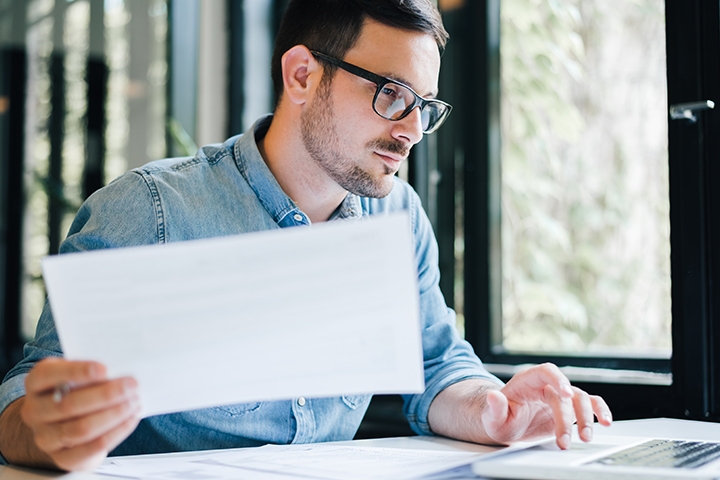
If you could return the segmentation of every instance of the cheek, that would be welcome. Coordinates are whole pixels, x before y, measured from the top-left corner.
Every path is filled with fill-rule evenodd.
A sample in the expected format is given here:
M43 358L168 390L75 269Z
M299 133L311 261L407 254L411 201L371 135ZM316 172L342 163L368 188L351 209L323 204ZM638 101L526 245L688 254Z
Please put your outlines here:
M358 154L369 142L390 136L388 122L376 114L371 106L374 93L374 89L363 90L356 85L351 85L355 88L344 89L342 95L337 88L333 93L332 112L333 129L337 136L339 147L349 154Z

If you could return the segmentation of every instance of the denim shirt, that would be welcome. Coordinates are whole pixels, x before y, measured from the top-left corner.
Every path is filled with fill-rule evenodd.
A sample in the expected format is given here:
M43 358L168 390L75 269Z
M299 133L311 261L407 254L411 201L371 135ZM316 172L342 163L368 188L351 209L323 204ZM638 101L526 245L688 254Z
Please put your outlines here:
M202 147L195 157L159 160L126 173L92 195L81 207L60 249L61 253L172 242L311 224L308 217L283 191L261 157L256 143L266 132L273 117L269 116L259 120L246 134L231 138L224 143ZM369 403L371 395L346 395L338 398L314 398L248 403L153 416L142 420L135 431L110 454L116 455L255 446L270 443L281 444L318 442L353 439ZM455 313L446 306L439 287L438 251L433 231L417 195L407 183L395 178L391 194L381 199L363 198L349 193L330 219L353 219L402 210L410 211L417 263L426 389L423 394L404 395L404 412L413 430L419 434L432 434L428 425L428 410L435 396L446 387L461 380L480 377L500 382L485 370L468 343L461 339L455 327ZM24 358L8 373L0 387L0 412L25 393L23 380L35 363L45 357L63 355L47 301L34 338L24 347ZM232 369L225 365L217 365L228 370L227 381L232 381ZM353 278L347 278L347 288L353 288Z

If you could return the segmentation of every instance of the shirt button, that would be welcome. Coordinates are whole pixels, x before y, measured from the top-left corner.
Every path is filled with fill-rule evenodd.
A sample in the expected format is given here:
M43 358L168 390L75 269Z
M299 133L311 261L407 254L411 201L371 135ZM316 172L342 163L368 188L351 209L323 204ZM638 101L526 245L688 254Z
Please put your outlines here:
M297 404L302 407L303 406L306 404L306 401L304 397L299 397L297 400Z
M349 213L350 216L354 217L355 215L355 211L353 209L349 209L348 213Z
M299 214L295 214L293 218L298 222L303 221L303 216Z

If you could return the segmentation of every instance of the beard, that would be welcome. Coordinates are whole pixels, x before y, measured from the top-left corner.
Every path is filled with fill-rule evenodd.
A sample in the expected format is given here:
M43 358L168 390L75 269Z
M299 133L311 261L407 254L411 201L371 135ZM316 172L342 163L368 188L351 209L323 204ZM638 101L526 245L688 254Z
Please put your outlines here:
M324 172L346 191L362 197L379 198L387 196L392 191L394 170L385 164L383 174L377 177L360 167L360 159L365 151L379 150L398 154L406 157L410 150L398 141L379 139L369 141L362 152L358 152L357 160L350 156L341 148L342 144L335 128L336 122L332 109L331 94L332 79L324 77L319 86L315 100L301 115L301 131L303 143L308 153Z

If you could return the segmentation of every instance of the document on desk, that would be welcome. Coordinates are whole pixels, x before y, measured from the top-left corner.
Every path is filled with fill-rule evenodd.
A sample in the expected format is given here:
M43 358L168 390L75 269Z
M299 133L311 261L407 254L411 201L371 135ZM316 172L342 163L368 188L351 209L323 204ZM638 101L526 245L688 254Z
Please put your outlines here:
M167 244L85 252L46 257L42 264L48 294L64 354L67 359L100 361L107 366L110 377L130 375L138 380L143 416L242 402L371 393L420 393L424 387L415 251L408 214L399 213L352 221L341 221L240 235Z
M124 457L110 457L94 472L103 474L124 477L163 480L173 480L179 478L211 478L219 480L264 479L272 480L306 478L344 480L395 480L453 478L457 468L467 466L479 459L504 453L507 448L478 446L473 450L431 450L407 448L393 448L323 443L302 445L268 445L260 447L183 454ZM458 471L460 477L474 476L469 468Z

